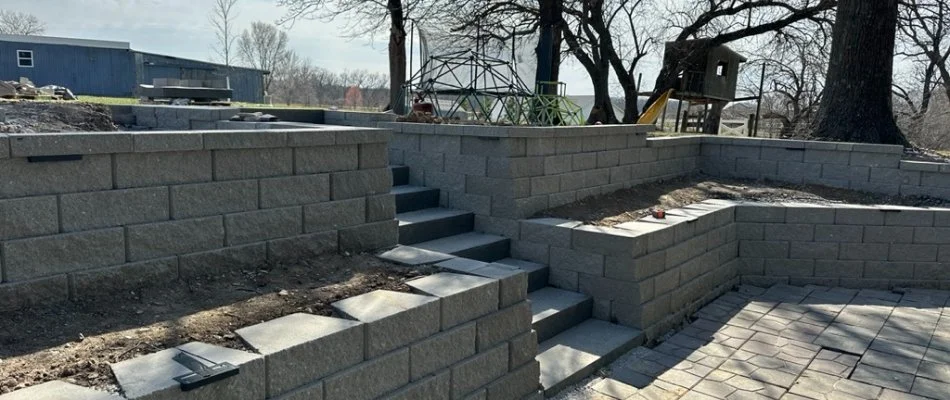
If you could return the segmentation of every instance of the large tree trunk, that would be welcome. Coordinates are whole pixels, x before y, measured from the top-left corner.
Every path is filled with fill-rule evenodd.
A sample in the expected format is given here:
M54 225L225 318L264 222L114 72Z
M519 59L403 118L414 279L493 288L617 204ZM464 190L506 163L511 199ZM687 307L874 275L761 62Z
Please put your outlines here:
M843 141L908 145L907 141L896 125L892 107L892 86L893 64L898 8L898 0L840 0L833 32L832 47L827 78L818 114L812 135L834 141Z
M402 0L388 0L388 7L391 18L391 24L389 44L390 98L390 107L396 115L403 115L408 113L404 98L402 95L402 86L406 80L406 64L407 60L406 47L406 38L405 23Z
M562 36L561 32L563 7L562 0L539 0L540 22L540 34L536 52L538 63L536 69L536 81L543 82L556 82L559 78L560 52ZM541 87L543 94L556 95L557 91L557 85L545 85Z
M609 66L605 65L600 65L597 71L588 70L594 87L594 104L590 114L587 120L587 124L594 124L598 122L602 124L615 124L618 122L609 92Z

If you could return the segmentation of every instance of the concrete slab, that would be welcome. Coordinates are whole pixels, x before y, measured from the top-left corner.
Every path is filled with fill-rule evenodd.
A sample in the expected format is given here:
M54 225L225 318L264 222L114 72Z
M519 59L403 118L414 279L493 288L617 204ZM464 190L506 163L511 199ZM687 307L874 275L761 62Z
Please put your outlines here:
M589 320L541 344L537 359L541 365L541 383L546 395L550 396L585 377L598 368L606 364L633 347L642 343L643 337L640 331L596 320Z
M46 383L15 391L4 395L0 395L0 400L35 400L39 399L48 400L119 400L124 398L120 395L99 391L65 382L61 381L52 381Z
M498 310L499 300L499 280L476 276L447 273L439 273L408 282L409 286L417 292L441 298L441 329L446 330Z
M378 256L382 259L403 265L414 266L438 263L438 262L452 259L456 256L435 251L427 250L416 247L400 245L393 249L382 253Z
M430 336L440 331L441 325L440 321L441 303L440 298L390 291L378 290L372 292L333 303L332 307L339 314L365 323L366 351L366 359L370 359Z

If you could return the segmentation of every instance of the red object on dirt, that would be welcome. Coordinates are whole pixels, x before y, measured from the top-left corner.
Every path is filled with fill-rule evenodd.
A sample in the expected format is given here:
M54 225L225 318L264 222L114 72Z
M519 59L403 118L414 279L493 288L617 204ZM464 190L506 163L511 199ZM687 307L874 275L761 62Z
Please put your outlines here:
M661 209L653 209L651 212L653 217L657 219L665 219L665 210Z

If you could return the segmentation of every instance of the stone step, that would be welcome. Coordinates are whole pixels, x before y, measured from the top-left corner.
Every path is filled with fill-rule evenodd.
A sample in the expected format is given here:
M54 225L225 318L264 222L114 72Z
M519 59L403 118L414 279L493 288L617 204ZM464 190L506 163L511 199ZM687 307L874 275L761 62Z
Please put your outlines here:
M551 397L567 387L584 379L601 367L606 365L644 341L644 335L638 330L598 320L590 319L544 342L539 345L539 355L535 358L540 362L541 370L540 382L546 397Z
M462 257L485 262L492 262L509 257L510 239L499 236L470 232L462 234L434 240L413 245L413 247L440 253L450 254L458 257Z
M397 165L391 165L390 167L392 172L393 180L393 186L409 185L409 177L410 171L409 167L405 166Z
M528 297L531 303L533 317L532 321L533 329L537 331L538 341L543 342L591 318L593 303L593 299L589 296L582 294L550 287L529 293Z
M515 267L523 270L528 273L528 291L532 292L543 289L548 286L549 272L548 266L542 264L511 258L507 258L497 261L495 263Z
M474 229L474 214L467 211L439 208L427 209L397 214L399 234L399 244L410 245L470 232Z
M439 203L440 193L439 189L408 185L401 185L392 187L390 194L394 195L394 199L397 213L411 212L431 208L438 207Z

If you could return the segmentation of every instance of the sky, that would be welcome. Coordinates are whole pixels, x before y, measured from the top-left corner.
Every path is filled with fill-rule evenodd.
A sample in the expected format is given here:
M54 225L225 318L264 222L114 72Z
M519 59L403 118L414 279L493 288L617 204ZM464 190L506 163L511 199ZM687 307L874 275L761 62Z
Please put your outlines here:
M214 34L207 19L214 0L3 0L0 8L34 14L47 24L46 35L50 36L130 42L132 49L200 60L209 60L213 54ZM386 37L347 39L340 36L345 21L326 22L305 20L288 27L291 47L302 56L310 58L314 65L338 72L348 69L363 69L387 74ZM278 7L275 0L239 0L237 25L242 29L255 21L275 22L285 11ZM589 79L581 66L575 62L567 62L562 67L561 81L566 81L568 94L585 95L594 93ZM648 71L644 77L645 87L651 87L656 73Z

